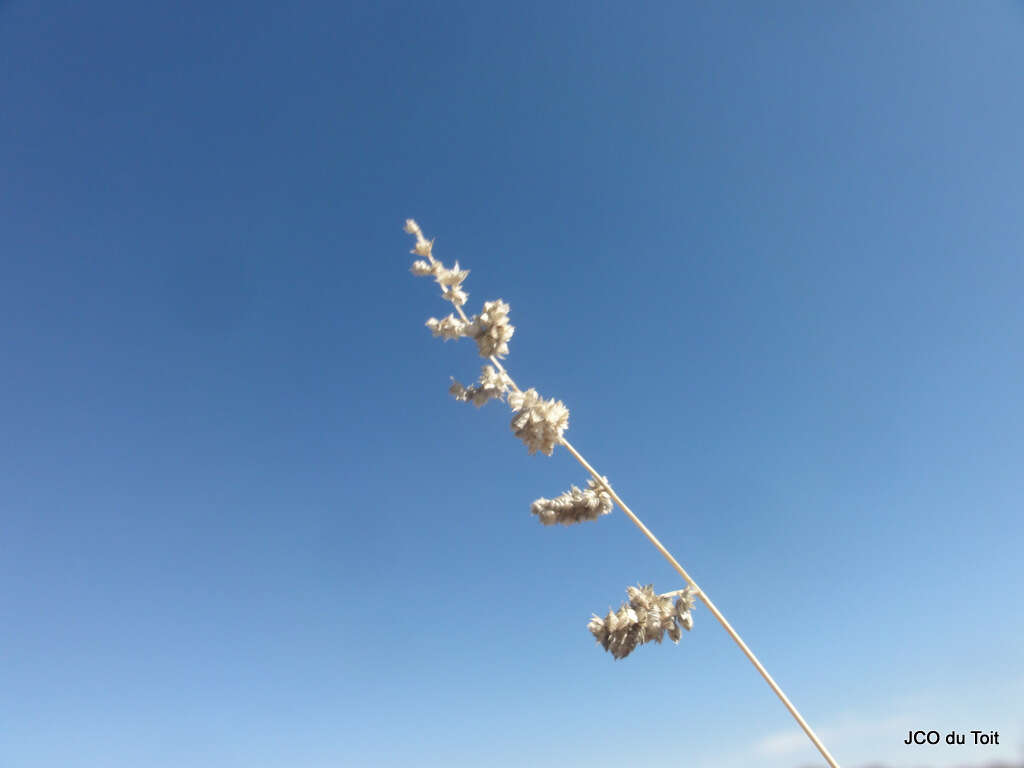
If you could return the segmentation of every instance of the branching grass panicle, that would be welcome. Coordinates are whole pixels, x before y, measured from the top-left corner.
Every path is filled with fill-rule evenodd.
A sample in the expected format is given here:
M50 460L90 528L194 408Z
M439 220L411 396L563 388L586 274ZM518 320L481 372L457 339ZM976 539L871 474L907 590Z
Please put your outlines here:
M627 588L628 601L603 617L594 614L587 626L597 642L616 659L625 658L639 646L651 642L660 643L666 634L675 644L693 625L692 612L698 600L705 605L757 670L832 768L840 766L744 641L676 559L616 493L606 477L599 474L564 436L569 426L569 410L561 400L546 399L534 389L521 390L500 362L507 356L514 328L509 321L510 306L501 299L485 302L480 313L469 318L463 309L469 296L462 286L469 273L456 262L452 268L445 267L433 254L433 240L427 240L418 224L409 218L404 229L416 239L412 253L419 257L410 268L414 275L432 276L440 287L442 298L451 303L456 311L441 319L430 317L425 323L434 336L445 340L474 339L480 356L488 360L476 383L466 386L455 380L449 390L456 399L480 407L492 400L504 401L514 414L510 424L513 433L524 442L530 454L540 452L550 456L558 445L564 447L590 474L585 491L575 486L553 499L539 498L531 506L531 511L543 525L569 525L595 521L609 514L616 504L681 576L686 585L683 589L663 594L656 593L652 585Z

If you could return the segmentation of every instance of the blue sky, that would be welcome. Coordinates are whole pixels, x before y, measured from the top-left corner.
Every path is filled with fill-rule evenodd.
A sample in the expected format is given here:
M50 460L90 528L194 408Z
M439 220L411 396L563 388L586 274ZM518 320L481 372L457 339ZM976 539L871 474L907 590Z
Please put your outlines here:
M619 511L585 527L542 529L528 507L587 478L567 453L531 457L510 432L504 405L473 409L446 395L450 375L470 382L482 363L469 342L441 344L422 324L449 311L431 283L411 277L405 217L419 219L442 260L471 268L469 310L503 297L517 329L506 364L516 380L570 406L569 437L695 576L845 765L938 766L1020 758L1024 747L1024 621L1019 610L1023 433L1024 7L1020 2L860 4L250 3L11 2L0 4L0 356L0 617L0 763L14 767L667 765L785 768L822 764L796 725L705 609L680 645L649 646L615 663L584 629L590 613L618 605L636 581L675 590L681 581ZM904 747L907 730L1000 730L1000 748Z

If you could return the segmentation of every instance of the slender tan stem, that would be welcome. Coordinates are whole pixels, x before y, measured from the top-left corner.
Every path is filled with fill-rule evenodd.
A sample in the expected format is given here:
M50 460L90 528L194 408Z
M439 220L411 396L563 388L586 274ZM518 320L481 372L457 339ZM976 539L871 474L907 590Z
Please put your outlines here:
M604 487L613 499L629 518L689 585L757 670L821 754L825 759L831 768L841 768L810 726L750 649L714 604L681 565L658 539L625 503L604 479L564 437L559 441L591 475L595 481ZM521 391L495 356L490 356L490 360L502 374L506 376L511 388L517 392ZM470 321L460 306L454 305L463 321ZM680 590L667 594L680 594Z
M593 477L599 483L606 489L617 504L673 567L686 581L758 671L821 754L832 768L839 768L838 764L786 695L746 644L718 609L681 565L608 484L574 447L562 437L561 443Z

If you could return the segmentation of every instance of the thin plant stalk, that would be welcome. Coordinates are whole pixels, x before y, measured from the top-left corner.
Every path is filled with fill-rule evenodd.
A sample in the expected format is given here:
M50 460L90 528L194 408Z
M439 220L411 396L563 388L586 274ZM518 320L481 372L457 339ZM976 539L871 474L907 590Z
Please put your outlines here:
M747 645L711 600L667 549L595 470L573 446L563 437L560 442L594 478L605 487L612 498L655 547L690 586L699 598L719 622L764 679L827 762L831 768L839 768L838 764L807 722Z
M598 484L603 487L631 521L655 547L684 580L722 626L763 678L823 757L831 768L841 768L816 734L748 646L706 594L669 551L612 488L609 482L599 474L568 440L561 436L558 440L587 471ZM507 380L509 387L517 393L521 391L495 354L487 358ZM456 310L463 321L468 324L469 319L459 304L454 304ZM680 590L669 594L679 594Z
M694 591L697 596L719 622L783 704L827 762L831 768L841 768L826 747L763 665L712 601L670 552L629 507L614 490L569 441L562 437L560 442L571 454L609 494L632 522L654 546ZM521 391L496 357L492 355L489 360L508 380L512 389ZM460 305L456 309L464 322L470 322Z

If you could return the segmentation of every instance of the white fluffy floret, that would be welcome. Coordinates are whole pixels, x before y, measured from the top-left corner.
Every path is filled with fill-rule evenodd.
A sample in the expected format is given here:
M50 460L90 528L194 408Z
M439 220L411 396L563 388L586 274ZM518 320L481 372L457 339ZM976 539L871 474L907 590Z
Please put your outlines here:
M434 337L441 337L446 341L460 338L466 335L467 323L452 314L451 314L440 320L432 317L427 320L425 324L431 331Z
M680 605L692 607L693 592L688 586L674 606L670 595L656 594L651 584L641 587L627 587L628 600L615 614L611 611L603 618L595 614L588 623L588 629L600 645L617 659L625 658L639 645L652 641L660 643L666 633L673 642L678 643L683 629L690 630L694 624L689 610L680 613Z
M460 382L454 380L449 392L459 401L472 402L475 406L480 407L493 399L502 399L510 388L511 381L507 374L498 371L493 367L489 365L482 367L482 371L477 383L468 387L463 386Z
M411 253L424 258L415 261L411 269L412 273L418 276L434 275L436 282L442 287L442 297L459 307L463 306L468 298L468 293L461 288L462 283L468 275L470 271L460 269L457 261L452 269L447 268L432 255L433 240L427 240L423 234L418 224L412 219L407 219L405 225L405 232L416 236L416 243Z
M582 490L575 486L554 499L540 498L533 502L531 509L532 514L537 515L543 525L553 525L557 524L568 525L594 520L611 512L613 507L612 499L605 488L590 477L587 490ZM606 484L608 478L602 478Z
M493 301L485 302L481 313L473 317L467 330L467 335L472 336L477 342L479 353L484 358L496 357L501 358L509 353L508 342L512 337L515 329L509 322L508 317L510 306L500 299Z
M525 392L514 392L508 395L508 404L517 414L511 421L510 425L515 434L527 445L528 451L532 455L539 451L549 456L560 441L563 433L568 428L569 412L563 403L553 399L545 400L531 387Z
M414 275L423 276L434 274L435 266L440 263L435 261L433 265L424 260L415 260L411 268L411 271Z

